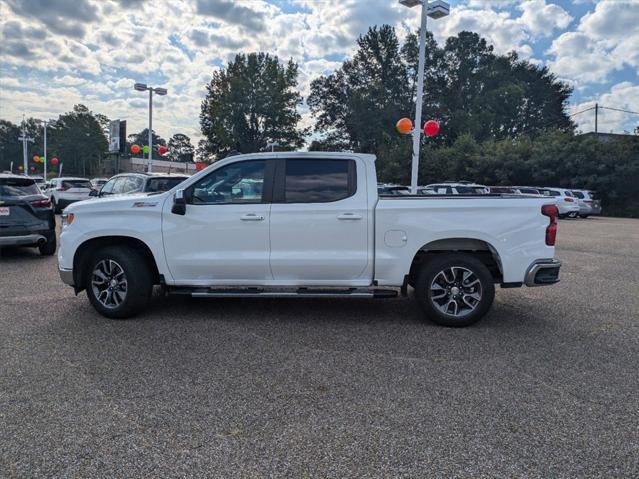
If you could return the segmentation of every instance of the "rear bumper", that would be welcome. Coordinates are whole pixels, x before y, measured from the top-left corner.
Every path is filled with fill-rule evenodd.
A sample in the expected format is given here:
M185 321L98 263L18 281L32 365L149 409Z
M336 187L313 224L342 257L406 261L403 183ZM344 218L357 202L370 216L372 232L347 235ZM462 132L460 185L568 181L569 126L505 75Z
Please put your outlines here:
M559 260L553 259L546 259L542 260L537 260L530 265L526 273L524 283L529 287L551 285L560 281L559 274L561 263Z
M0 236L0 246L9 246L32 245L45 244L48 240L48 238L41 234L28 234L30 235L8 236Z

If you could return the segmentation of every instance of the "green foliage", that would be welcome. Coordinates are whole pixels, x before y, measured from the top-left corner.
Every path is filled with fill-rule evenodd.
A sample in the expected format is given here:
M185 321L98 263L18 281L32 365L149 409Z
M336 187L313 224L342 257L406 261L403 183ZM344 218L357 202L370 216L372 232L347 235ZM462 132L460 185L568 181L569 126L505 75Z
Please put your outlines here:
M80 104L74 106L73 111L60 115L56 121L50 122L47 132L47 155L49 160L55 156L64 164L63 173L87 176L99 172L101 168L101 161L108 148L108 144L103 126L108 123L108 119L102 115L94 114L85 106ZM14 165L14 172L18 172L18 166L23 164L22 145L17 139L21 134L21 127L4 120L0 120L0 170L8 170L12 160ZM42 163L34 164L31 158L36 155L41 157L44 153L43 128L35 123L35 119L27 119L25 123L28 136L34 138L34 143L28 143L28 165L37 167L34 174L42 175ZM48 169L53 172L59 168L48 163Z
M304 133L296 127L301 117L297 110L302 100L300 93L295 89L297 85L298 65L291 60L286 64L281 64L277 58L264 53L252 53L247 55L239 54L228 64L227 68L214 72L212 79L207 88L207 94L202 103L200 117L201 129L207 140L202 146L207 150L200 156L213 156L218 159L235 150L244 153L263 151L267 149L267 143L278 142L278 149L288 150L298 148L304 144Z
M126 152L130 152L130 145L136 144L142 148L145 146L148 146L148 128L144 128L143 130L137 133L132 134L128 135L127 146ZM155 130L152 130L152 143L154 147L152 154L152 158L155 160L161 160L162 158L157 151L157 146L167 146L166 140L157 134ZM138 154L148 158L148 154L141 153Z
M171 161L183 162L193 161L194 150L195 151L190 139L187 135L180 133L175 133L168 142L169 153L167 155Z
M639 217L639 137L630 136L625 138L604 140L588 135L575 136L568 132L552 130L532 138L525 136L500 140L489 140L479 143L470 135L461 135L452 145L434 148L429 145L422 150L420 160L420 185L447 180L470 180L489 185L516 185L549 186L596 190L603 200L604 214L624 216ZM392 176L393 170L387 168L383 180L407 183L407 166L397 171L397 176Z

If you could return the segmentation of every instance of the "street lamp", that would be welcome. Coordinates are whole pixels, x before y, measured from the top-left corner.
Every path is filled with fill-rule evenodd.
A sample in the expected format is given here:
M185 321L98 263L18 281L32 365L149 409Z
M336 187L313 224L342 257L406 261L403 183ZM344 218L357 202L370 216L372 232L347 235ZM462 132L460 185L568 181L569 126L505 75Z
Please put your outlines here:
M158 87L154 88L142 83L135 83L133 88L137 91L149 91L149 111L148 134L148 172L152 172L152 153L153 149L152 140L152 99L153 91L159 95L163 96L167 94L167 89Z
M45 183L47 180L47 127L56 120L46 120L34 119L35 123L43 126L44 136L43 141L44 147L44 151L43 155L44 159L43 164L44 169L43 176Z
M411 8L418 5L422 5L421 17L420 36L418 68L418 77L416 99L416 106L415 119L413 131L413 146L411 180L411 193L416 195L417 191L419 154L420 147L421 123L423 89L424 84L425 52L425 47L427 23L427 17L438 19L448 15L450 9L449 4L441 0L437 0L429 2L426 0L399 0L399 3L407 7Z

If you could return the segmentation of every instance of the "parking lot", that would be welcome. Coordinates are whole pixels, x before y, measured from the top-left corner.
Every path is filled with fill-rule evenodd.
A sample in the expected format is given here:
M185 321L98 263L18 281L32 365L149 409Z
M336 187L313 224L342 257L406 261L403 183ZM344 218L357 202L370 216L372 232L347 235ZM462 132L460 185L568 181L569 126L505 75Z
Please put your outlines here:
M560 221L558 256L564 263L561 283L554 287L498 290L492 313L476 326L464 329L441 328L423 320L414 302L406 300L306 299L248 299L204 300L157 296L148 312L134 320L114 321L98 316L83 294L77 297L58 278L55 257L40 257L34 249L6 249L0 258L0 432L0 469L4 477L180 477L189 476L230 477L637 477L639 470L639 220L606 218Z

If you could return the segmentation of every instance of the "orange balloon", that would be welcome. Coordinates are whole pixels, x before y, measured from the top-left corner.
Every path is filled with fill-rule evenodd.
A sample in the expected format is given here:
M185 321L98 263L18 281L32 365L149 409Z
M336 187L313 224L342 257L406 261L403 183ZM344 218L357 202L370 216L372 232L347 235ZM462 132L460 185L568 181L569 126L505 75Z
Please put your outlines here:
M413 125L411 120L408 118L401 118L396 124L396 130L401 134L407 134L411 133L413 129Z
M39 155L38 157L37 155L32 158L35 163L36 161L36 163L40 161Z
M130 149L131 151L134 155L139 153L141 150L140 146L136 145L138 144L133 144Z

